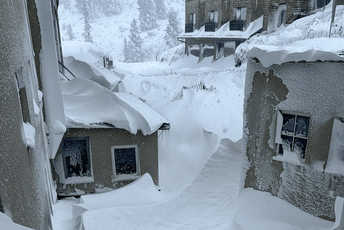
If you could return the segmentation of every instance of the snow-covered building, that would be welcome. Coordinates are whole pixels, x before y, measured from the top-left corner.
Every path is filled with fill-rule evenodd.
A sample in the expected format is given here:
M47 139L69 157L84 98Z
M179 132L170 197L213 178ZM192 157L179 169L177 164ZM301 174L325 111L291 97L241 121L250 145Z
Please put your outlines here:
M214 60L232 53L235 48L242 42L246 40L255 33L263 31L273 32L282 25L287 25L298 19L316 12L330 2L330 0L293 0L291 1L275 0L185 0L185 33L178 36L179 40L185 42L185 53L190 53L203 59L202 57L213 56ZM252 25L250 24L261 18L262 22L258 24ZM344 4L344 0L338 0L337 4ZM251 31L244 33L239 33L247 30L249 27ZM225 34L217 32L219 30L226 31Z
M247 66L244 113L244 144L243 151L245 155L243 182L244 186L268 192L285 200L305 211L315 216L331 220L335 219L334 208L336 196L344 197L344 129L343 84L344 61L343 50L344 45L343 32L338 28L343 28L344 14L344 6L338 6L330 38L329 33L331 17L331 7L322 12L298 20L289 26L274 33L262 36L256 36L247 42Z
M59 32L57 24L57 0L47 1L24 0L12 1L8 0L1 3L0 11L1 19L0 26L1 30L0 37L0 113L1 117L0 122L0 209L16 223L35 229L52 229L51 220L52 208L56 195L53 187L50 161L55 155L65 129L65 121L59 77L58 61L60 56L59 44Z
M114 93L107 88L91 80L79 78L75 78L70 81L62 81L62 88L68 129L65 134L59 150L53 164L54 174L54 179L57 183L57 192L61 197L87 194L105 191L121 187L137 179L145 173L149 173L155 185L159 186L158 147L158 129L165 129L169 127L165 119L138 98L128 93Z

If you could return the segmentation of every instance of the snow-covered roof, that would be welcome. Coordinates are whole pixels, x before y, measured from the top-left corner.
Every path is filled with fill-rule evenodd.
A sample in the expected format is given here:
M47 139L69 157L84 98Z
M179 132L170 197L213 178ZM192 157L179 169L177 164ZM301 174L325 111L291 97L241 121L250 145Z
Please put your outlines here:
M230 22L228 22L221 26L221 28L214 32L205 32L205 28L204 26L202 27L198 30L196 30L191 33L184 33L179 35L178 38L222 38L233 39L233 40L237 39L241 39L246 40L251 37L254 33L258 32L263 26L263 16L261 16L261 17L254 21L250 23L249 27L243 32L243 31L234 30L230 30L229 23Z
M329 36L330 25L332 10L332 4L330 3L324 10L310 16L299 19L286 27L282 26L276 31L270 34L257 36L252 37L247 43L247 57L257 57L263 66L268 67L274 64L280 64L293 61L295 62L302 61L344 61L344 6L337 6L335 19L333 25L330 39Z
M135 135L139 129L145 136L153 133L159 129L163 124L168 122L164 118L138 98L128 93L114 93L95 82L85 79L75 78L70 81L62 81L62 88L63 98L68 127L99 127L99 124L110 124L117 128L125 129Z

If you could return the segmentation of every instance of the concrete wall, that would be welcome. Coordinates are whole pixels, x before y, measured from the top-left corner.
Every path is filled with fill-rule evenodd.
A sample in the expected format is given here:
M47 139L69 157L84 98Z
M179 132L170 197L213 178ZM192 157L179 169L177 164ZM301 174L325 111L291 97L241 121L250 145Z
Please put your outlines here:
M47 155L46 143L42 112L42 103L39 99L38 94L39 89L33 54L33 50L29 26L26 1L20 0L16 1L6 0L1 2L0 13L1 17L0 26L1 33L0 38L0 118L0 194L4 213L11 217L14 222L35 229L51 229L50 216L51 206L48 195L48 189L46 185ZM31 147L27 147L24 136L23 121L25 120L30 123L35 129L35 144ZM16 74L22 76L21 90L17 87Z
M108 128L94 128L90 129L76 128L69 128L64 137L89 137L89 142L93 174L94 182L90 183L83 183L72 185L63 185L59 179L64 177L63 169L61 147L54 161L55 179L58 183L57 191L59 195L63 196L68 195L80 195L83 193L94 193L96 188L119 188L133 181L113 182L113 168L111 152L111 146L130 145L138 145L139 158L140 162L140 171L141 175L148 173L150 174L155 184L159 185L158 154L158 145L157 132L151 135L145 136L140 132L135 135L131 134L127 131L122 129ZM76 192L75 188L81 190Z
M344 99L344 94L341 93L344 82L342 75L344 68L344 64L335 62L287 63L280 65L274 65L269 68L264 68L257 59L249 58L246 79L244 122L244 146L243 150L248 160L244 164L246 175L243 186L269 192L289 202L312 215L332 220L334 219L334 206L335 196L344 196L344 175L332 175L324 172L328 158L332 130L333 118L338 117L344 118L344 108L341 103ZM310 126L305 160L299 164L284 162L272 159L277 155L275 141L277 115L278 111L286 111L310 115Z

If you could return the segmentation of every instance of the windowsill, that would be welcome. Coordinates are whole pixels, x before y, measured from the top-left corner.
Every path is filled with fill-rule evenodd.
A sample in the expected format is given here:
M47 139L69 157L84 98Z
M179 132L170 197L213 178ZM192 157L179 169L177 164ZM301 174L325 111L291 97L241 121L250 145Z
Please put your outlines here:
M92 183L94 182L94 178L92 177L70 177L68 178L60 181L64 184L77 184Z
M116 175L114 179L112 179L112 182L127 181L135 180L139 178L140 176L136 174L134 175Z
M273 156L272 160L276 161L289 163L297 165L303 165L304 159L299 159L299 158L296 154L292 152L287 152L289 153L285 153L282 155Z

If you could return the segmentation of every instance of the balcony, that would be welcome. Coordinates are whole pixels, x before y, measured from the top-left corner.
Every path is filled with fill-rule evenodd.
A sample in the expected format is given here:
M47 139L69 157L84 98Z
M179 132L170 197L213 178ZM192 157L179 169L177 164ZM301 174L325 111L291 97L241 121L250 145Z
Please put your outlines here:
M185 24L185 33L192 33L194 30L194 24L190 23L189 24Z
M205 23L205 31L208 32L215 32L218 26L218 24L214 22L209 22Z
M246 25L246 21L242 20L238 21L230 21L230 30L236 30L243 31L243 30Z

